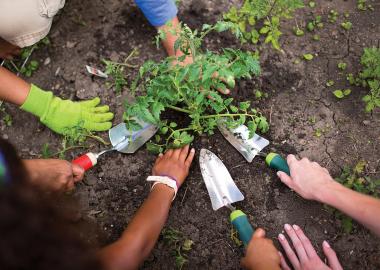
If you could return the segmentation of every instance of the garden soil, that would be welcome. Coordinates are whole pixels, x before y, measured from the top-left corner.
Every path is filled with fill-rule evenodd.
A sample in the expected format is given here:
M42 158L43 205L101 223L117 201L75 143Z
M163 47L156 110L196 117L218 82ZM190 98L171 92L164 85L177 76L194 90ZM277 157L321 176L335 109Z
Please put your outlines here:
M265 136L272 142L268 148L284 155L291 154L310 158L328 168L333 176L338 176L345 165L353 166L361 159L368 161L367 174L374 178L380 178L380 110L365 114L361 98L368 90L358 87L351 87L353 94L341 100L334 98L332 90L348 88L344 73L337 70L337 63L343 61L348 64L347 72L358 73L360 57L364 47L379 46L380 34L380 2L372 1L375 11L360 12L356 8L356 0L316 1L316 7L297 11L295 18L283 23L281 42L282 51L276 51L266 44L261 51L262 76L238 82L232 94L237 100L249 100L264 113L270 122L270 130ZM127 87L120 95L107 87L106 80L89 76L84 68L86 64L103 69L102 58L121 62L136 47L141 54L129 63L139 65L148 59L158 61L166 57L163 48L157 49L153 41L156 30L151 27L132 1L70 0L56 19L49 36L52 45L37 50L31 57L42 64L29 81L62 97L79 100L99 96L115 113L114 125L121 122L125 98L129 96ZM276 237L283 229L284 223L297 224L303 228L322 257L321 246L323 240L327 240L336 251L344 269L380 269L380 240L357 223L351 235L343 233L341 222L325 205L303 199L280 182L275 173L266 167L263 160L257 156L250 165L217 131L212 137L199 136L193 144L198 154L201 148L210 149L222 159L236 183L245 196L245 200L235 204L248 214L253 226L264 228L277 247L280 247ZM86 240L95 245L104 246L119 238L138 208L149 193L150 186L145 180L150 173L155 157L143 148L133 155L109 153L101 157L97 166L89 172L72 195L81 205L73 215L73 222ZM188 261L182 269L239 269L239 261L245 251L232 240L228 209L213 210L200 172L197 155L193 163L188 179L179 192L170 212L166 227L180 231L184 238L195 242L191 250L183 253ZM48 143L52 153L60 150L62 137L53 133L32 116L7 103L6 111L12 115L13 123L9 128L2 122L2 137L10 139L24 158L39 158L44 144ZM206 23L214 23L231 7L241 1L194 0L181 2L179 18L194 28ZM161 236L154 250L141 269L176 269L172 245L168 245ZM297 24L305 28L306 21L313 19L313 15L322 15L325 27L317 32L321 35L320 41L313 41L309 32L302 37L296 37L291 30ZM203 49L216 50L226 47L242 47L230 33L208 35ZM76 149L65 154L68 161L87 150L95 152L105 147L90 139L87 143L88 149ZM347 32L340 27L343 12L349 12L353 28ZM327 15L330 9L336 9L340 15L337 23L327 23ZM269 96L258 101L254 94L254 89L260 89ZM137 73L137 68L129 68L126 73L130 82ZM316 54L312 61L301 60L304 53ZM327 80L335 80L335 87L326 87ZM166 112L170 116L181 120L181 115ZM253 50L254 46L245 44L242 49Z

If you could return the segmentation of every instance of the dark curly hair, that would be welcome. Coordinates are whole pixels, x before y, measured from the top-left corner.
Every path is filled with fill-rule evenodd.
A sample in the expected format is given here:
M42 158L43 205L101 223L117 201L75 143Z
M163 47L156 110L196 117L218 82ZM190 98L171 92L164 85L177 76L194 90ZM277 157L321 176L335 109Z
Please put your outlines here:
M91 270L102 269L95 253L80 237L78 232L68 225L69 221L63 210L58 208L49 195L42 193L28 184L27 178L28 176L22 163L13 147L6 141L0 139L0 150L5 158L6 167L10 177L10 182L6 183L0 183L0 269L5 270L21 270L25 269L52 270Z

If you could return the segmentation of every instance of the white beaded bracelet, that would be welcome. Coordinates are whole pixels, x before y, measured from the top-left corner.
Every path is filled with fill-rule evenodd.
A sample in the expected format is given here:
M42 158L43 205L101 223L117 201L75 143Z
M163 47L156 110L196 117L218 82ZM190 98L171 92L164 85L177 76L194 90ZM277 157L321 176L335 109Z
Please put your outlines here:
M173 201L175 198L178 190L177 186L177 182L171 178L167 176L149 176L147 179L148 182L154 182L154 183L151 188L152 191L156 184L160 183L165 185L173 189L175 194L174 193Z

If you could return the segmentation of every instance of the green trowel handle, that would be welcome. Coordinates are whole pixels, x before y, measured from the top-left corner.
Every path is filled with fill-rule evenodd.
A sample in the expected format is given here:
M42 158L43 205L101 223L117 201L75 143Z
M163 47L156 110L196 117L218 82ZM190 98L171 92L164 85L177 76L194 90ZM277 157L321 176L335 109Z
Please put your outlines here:
M252 237L253 233L253 229L250 223L249 222L246 214L240 210L235 210L231 212L230 216L230 220L233 225L238 232L240 240L244 243L245 246L247 246Z
M285 159L280 156L279 154L275 153L269 153L266 157L266 159L265 160L267 165L271 168L275 169L276 171L280 171L284 172L290 176L290 172L289 167Z

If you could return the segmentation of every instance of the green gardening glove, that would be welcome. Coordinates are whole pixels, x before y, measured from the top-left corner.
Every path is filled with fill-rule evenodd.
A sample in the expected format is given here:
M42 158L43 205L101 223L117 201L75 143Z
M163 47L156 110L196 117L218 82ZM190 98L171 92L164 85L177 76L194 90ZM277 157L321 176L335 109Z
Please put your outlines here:
M91 100L78 102L74 102L70 100L62 100L61 98L54 96L52 92L44 91L32 84L27 99L21 107L21 109L31 113L38 117L42 123L54 131L60 134L66 134L71 128L79 126L90 131L105 131L111 128L112 124L110 121L114 117L113 113L109 112L109 106L106 105L97 107L101 100L97 97Z

